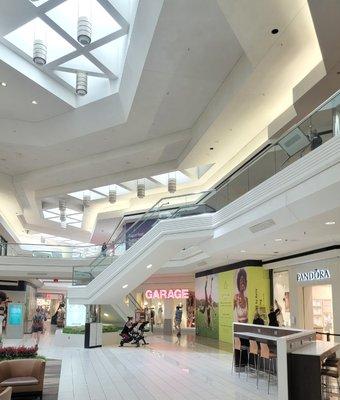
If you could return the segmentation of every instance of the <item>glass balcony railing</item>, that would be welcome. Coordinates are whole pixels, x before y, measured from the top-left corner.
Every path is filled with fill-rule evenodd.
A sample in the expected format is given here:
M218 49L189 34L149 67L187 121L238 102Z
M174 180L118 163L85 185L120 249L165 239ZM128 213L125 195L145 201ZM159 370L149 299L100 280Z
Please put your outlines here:
M2 243L0 245L0 256L17 257L51 258L58 259L71 259L75 260L84 259L91 259L96 258L100 254L101 246L91 245L93 246L72 246L62 245L40 244L9 243Z
M215 189L210 191L182 196L173 196L162 199L138 220L129 226L125 225L118 235L113 234L108 244L108 254L115 258L120 256L156 224L161 220L199 214L216 211L229 204L266 180L326 142L336 135L340 135L340 94L336 93L301 122L282 135L280 139L268 145L255 156L230 175ZM76 285L88 283L108 266L110 261L102 254L93 261L86 272L75 267L73 273L73 283Z
M340 134L340 94L337 93L330 99L313 112L301 122L291 129L278 140L266 147L248 162L243 165L219 185L214 193L206 199L206 203L215 209L218 210L232 202L258 185L304 156L332 138L335 135Z
M201 203L202 199L214 191L204 191L206 192L195 193L164 198L160 199L149 211L144 214L136 221L132 223L126 223L119 233L114 232L109 241L107 250L95 259L85 271L83 267L73 267L73 285L83 285L87 284L117 258L121 255L143 236L156 224L162 220L173 218L177 218L205 213L216 212L213 208L208 205Z

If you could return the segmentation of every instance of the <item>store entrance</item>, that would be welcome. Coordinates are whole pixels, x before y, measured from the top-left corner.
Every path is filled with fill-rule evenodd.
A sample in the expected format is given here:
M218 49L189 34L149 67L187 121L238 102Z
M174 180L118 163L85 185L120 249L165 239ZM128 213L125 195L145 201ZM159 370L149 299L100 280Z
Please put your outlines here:
M332 285L318 285L316 286L303 287L304 295L304 315L305 329L311 329L317 332L334 333L333 322L332 293ZM326 335L320 335L319 339L327 340Z

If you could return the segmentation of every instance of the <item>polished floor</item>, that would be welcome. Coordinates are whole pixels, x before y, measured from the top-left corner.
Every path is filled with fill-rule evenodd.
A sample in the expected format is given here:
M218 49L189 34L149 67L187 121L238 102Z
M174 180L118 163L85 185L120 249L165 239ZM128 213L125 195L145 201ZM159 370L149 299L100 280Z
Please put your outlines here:
M251 376L247 380L245 374L241 374L241 378L236 374L231 372L231 354L224 351L196 343L193 336L184 336L179 344L175 338L158 336L149 337L150 345L141 348L129 347L105 347L91 350L77 348L63 347L57 347L53 344L54 335L43 337L40 346L40 354L53 359L62 359L62 367L58 400L170 400L174 399L193 400L246 400L277 399L275 383L269 388L272 394L268 395L265 377L260 380L260 389L256 389L255 377ZM25 337L26 344L31 344L31 338Z

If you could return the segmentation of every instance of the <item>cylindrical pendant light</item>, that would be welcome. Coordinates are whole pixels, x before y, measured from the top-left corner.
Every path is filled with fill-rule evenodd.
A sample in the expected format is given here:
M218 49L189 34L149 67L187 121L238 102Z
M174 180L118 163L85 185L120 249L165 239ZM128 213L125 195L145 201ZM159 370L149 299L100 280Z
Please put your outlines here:
M139 183L137 180L137 197L140 198L144 198L145 196L145 182Z
M80 96L85 96L87 93L88 84L87 79L87 73L82 71L78 71L76 75L76 94Z
M41 66L45 65L47 60L47 47L43 40L41 39L35 39L33 45L33 62L38 65Z
M83 206L86 208L90 206L91 196L89 192L84 192L83 195Z
M77 35L78 42L84 46L85 46L91 43L92 27L92 25L90 19L86 16L79 16L78 20Z
M109 191L109 203L112 204L116 203L117 199L117 193L116 189L112 188L110 188Z
M175 193L177 188L177 184L176 177L170 177L169 175L168 180L168 192L171 193Z
M66 201L64 199L60 199L59 202L60 219L60 223L62 228L66 228Z

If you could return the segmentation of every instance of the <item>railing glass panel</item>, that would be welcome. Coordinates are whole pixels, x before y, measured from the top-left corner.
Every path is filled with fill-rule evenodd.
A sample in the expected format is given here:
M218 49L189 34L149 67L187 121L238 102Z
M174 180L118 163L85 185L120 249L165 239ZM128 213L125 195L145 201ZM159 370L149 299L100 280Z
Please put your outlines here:
M340 135L340 94L338 92L300 123L292 128L278 140L270 144L250 161L246 163L228 177L216 190L179 196L173 196L161 199L147 212L131 225L126 225L119 234L111 238L108 253L118 257L127 250L157 223L164 219L175 218L217 211L229 204L274 175L329 140L335 135ZM88 282L106 268L107 260L102 256L98 256L89 267ZM75 279L74 283L78 285L79 280ZM78 274L75 267L74 276Z

